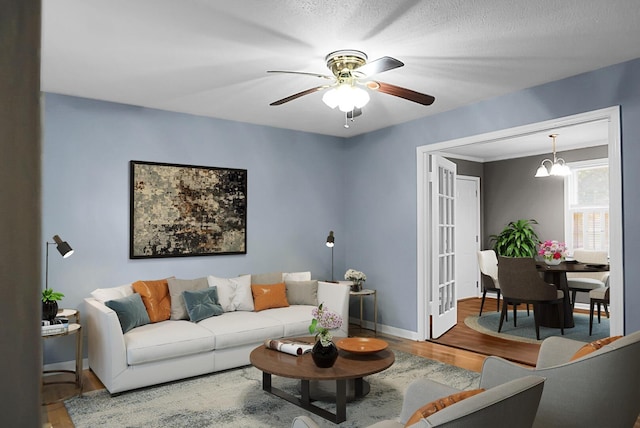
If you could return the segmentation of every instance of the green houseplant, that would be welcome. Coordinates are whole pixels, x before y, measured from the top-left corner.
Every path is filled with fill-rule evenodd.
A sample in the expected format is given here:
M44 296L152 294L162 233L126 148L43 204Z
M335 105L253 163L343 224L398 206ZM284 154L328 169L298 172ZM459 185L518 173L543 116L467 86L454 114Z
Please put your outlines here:
M497 255L508 257L534 257L537 253L537 246L540 240L532 226L539 223L533 219L521 219L519 220L510 222L498 235L490 235L490 240Z
M57 301L61 300L64 296L64 294L60 292L54 292L51 288L47 288L42 291L42 319L51 321L55 318L58 311L58 306Z

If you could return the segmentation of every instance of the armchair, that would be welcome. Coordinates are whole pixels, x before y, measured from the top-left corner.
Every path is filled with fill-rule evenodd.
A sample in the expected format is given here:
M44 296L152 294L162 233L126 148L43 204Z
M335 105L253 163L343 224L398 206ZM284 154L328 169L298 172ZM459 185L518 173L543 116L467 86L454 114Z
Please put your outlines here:
M537 376L527 376L501 384L446 407L427 417L421 419L410 427L447 427L451 428L460 427L489 428L500 427L511 428L517 420L517 427L531 427L536 413L543 390L545 379ZM443 397L460 391L454 388L426 379L413 381L406 390L401 413L399 419L382 421L370 426L370 428L402 428L417 409L430 402ZM318 428L317 424L310 418L306 416L295 417L291 428Z
M526 368L498 357L488 357L484 363L481 376L481 385L487 389L523 376L536 375L546 379L543 393L533 427L551 428L556 427L633 427L640 413L640 330L619 339L587 355L571 361L574 354L586 343L555 336L545 339L541 345L536 368Z

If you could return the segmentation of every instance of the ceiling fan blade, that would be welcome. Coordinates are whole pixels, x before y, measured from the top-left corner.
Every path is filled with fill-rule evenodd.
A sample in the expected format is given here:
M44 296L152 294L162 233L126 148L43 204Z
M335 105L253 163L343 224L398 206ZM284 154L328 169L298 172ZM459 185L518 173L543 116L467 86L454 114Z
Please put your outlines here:
M424 105L431 105L435 101L435 97L408 89L390 84L376 81L367 82L367 88L398 97Z
M362 109L355 107L352 111L348 111L346 114L346 116L348 119L352 119L361 115L362 115Z
M296 99L305 95L307 95L315 92L320 91L330 86L326 85L323 85L300 92L289 96L271 103L270 105L272 106L276 106L281 105L288 102Z
M387 71L404 66L404 63L396 59L391 57L386 56L369 62L353 71L363 74L364 77L369 76Z
M268 70L267 73L279 73L294 74L307 75L316 77L321 78L328 79L332 80L335 77L316 73L304 72L291 71L279 70Z

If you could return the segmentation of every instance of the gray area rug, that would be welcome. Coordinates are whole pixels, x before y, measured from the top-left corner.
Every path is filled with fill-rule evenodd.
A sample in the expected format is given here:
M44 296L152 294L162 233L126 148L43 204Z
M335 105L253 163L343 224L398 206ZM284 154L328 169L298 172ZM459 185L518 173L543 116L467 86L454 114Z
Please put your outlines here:
M540 341L536 340L534 318L532 312L528 317L525 309L517 312L517 327L514 327L513 322L512 311L509 312L509 321L503 323L502 333L498 333L498 329L500 313L496 312L484 312L481 317L475 316L468 316L465 320L465 324L469 327L481 333L503 338L505 339L530 343L540 343L546 338L552 336L561 336L560 328L554 328L540 327ZM574 321L575 327L569 329L565 329L563 337L588 343L595 340L609 337L609 319L605 316L603 311L600 324L597 323L597 315L594 315L593 334L589 337L589 315L585 314L574 313Z
M257 369L250 366L163 385L132 391L113 397L105 390L94 391L65 401L66 408L76 428L95 427L175 427L289 427L294 417L301 415L309 416L323 427L365 427L378 421L396 418L400 412L404 390L411 381L418 378L428 378L461 389L477 388L480 374L432 360L396 351L396 361L390 368L382 372L365 378L370 384L371 390L368 395L347 404L347 421L337 425L323 419L262 390L262 373ZM273 376L273 385L292 393L296 393L298 384L294 380ZM314 402L334 412L335 408L333 403Z

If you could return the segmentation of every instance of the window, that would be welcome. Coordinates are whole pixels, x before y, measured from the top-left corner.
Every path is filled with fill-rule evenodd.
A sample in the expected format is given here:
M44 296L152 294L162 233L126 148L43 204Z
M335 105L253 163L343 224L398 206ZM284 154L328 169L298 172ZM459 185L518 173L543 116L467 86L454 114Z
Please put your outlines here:
M594 160L570 164L571 174L565 181L566 208L565 213L565 239L570 251L579 248L590 250L609 251L609 176L608 159Z

